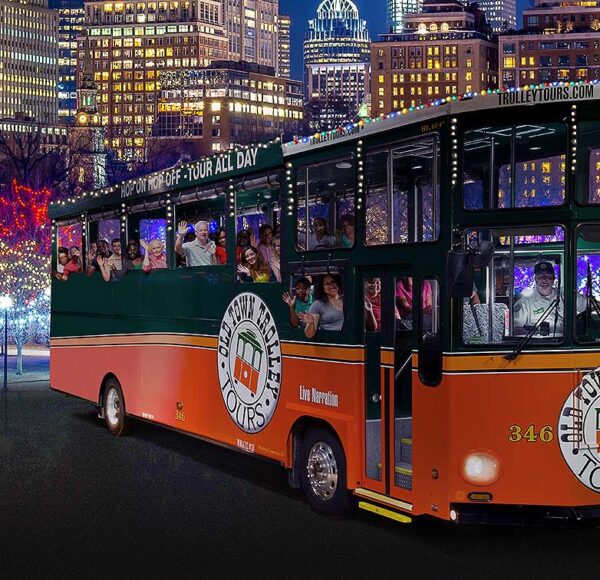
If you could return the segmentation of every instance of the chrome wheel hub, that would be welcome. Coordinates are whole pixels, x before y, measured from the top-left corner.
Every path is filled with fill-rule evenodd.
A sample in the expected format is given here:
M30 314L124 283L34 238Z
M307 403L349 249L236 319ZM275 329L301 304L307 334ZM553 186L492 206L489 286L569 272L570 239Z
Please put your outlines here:
M107 394L106 409L106 416L108 420L111 425L116 426L119 422L121 413L119 396L117 390L113 388L110 388Z
M322 442L314 444L308 456L307 467L306 465L308 480L312 491L317 498L327 501L332 498L337 488L338 480L338 468L334 453L330 446Z

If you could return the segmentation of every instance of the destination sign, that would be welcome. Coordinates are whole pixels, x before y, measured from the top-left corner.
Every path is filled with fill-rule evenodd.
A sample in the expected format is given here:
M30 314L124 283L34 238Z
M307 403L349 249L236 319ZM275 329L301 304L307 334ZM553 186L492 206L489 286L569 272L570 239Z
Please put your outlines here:
M267 147L256 146L242 149L237 151L228 151L222 154L202 158L194 162L144 176L138 179L123 182L120 187L120 198L123 200L175 190L180 190L196 186L209 181L215 181L233 176L240 171L249 171L258 170L280 164L282 160L282 154L280 145L272 145Z

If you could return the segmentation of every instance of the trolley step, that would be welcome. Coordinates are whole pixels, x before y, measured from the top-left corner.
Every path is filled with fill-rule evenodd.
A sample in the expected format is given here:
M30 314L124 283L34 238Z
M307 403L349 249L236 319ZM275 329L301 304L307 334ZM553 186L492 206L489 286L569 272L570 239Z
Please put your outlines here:
M363 501L359 501L358 505L359 509L362 509L393 520L403 523L412 523L412 518L403 514L399 513L377 505L368 503Z
M353 493L359 498L359 504L363 504L381 509L385 509L391 513L402 512L399 514L408 517L405 512L411 512L413 508L412 504L406 501L389 497L383 494L370 490L362 488L356 488ZM386 515L386 514L376 511L370 507L358 506L364 509L380 515Z
M412 490L412 480L413 472L411 463L401 462L394 466L394 484L398 487L408 490ZM377 465L378 472L381 474L382 465L380 461Z

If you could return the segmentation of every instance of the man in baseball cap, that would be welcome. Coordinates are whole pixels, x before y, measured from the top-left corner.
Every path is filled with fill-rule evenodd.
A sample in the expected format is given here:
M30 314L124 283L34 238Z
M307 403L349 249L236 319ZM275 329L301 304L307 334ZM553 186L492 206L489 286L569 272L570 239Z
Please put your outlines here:
M526 334L530 328L534 326L550 306L557 299L557 290L554 286L556 276L553 264L548 261L539 261L534 268L535 287L529 292L524 292L516 303L514 309L514 318L515 334ZM558 319L553 311L548 315L538 330L539 334L543 335L562 336L564 327L563 300L558 305Z
M514 307L514 334L526 334L538 321L556 300L558 291L555 285L556 276L554 266L550 261L539 261L534 268L534 276L535 284L534 288L524 291ZM564 297L561 292L559 303L554 307L558 310L552 310L541 324L535 333L542 336L561 337L564 331ZM585 311L585 298L577 294L577 312Z

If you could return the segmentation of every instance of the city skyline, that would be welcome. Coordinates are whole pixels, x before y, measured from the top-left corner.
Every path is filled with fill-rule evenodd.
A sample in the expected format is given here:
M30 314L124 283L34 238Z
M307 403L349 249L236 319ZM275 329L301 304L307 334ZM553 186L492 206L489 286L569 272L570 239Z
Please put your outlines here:
M308 22L314 15L321 0L312 0L306 3L299 3L292 0L279 0L280 13L288 15L292 18L291 43L291 76L295 79L303 79L302 47L308 27ZM372 41L378 40L378 35L386 33L386 0L379 0L375 2L364 0L354 0L359 10L361 17L367 20L367 25ZM530 4L529 0L517 0L517 21L520 26L522 10Z

